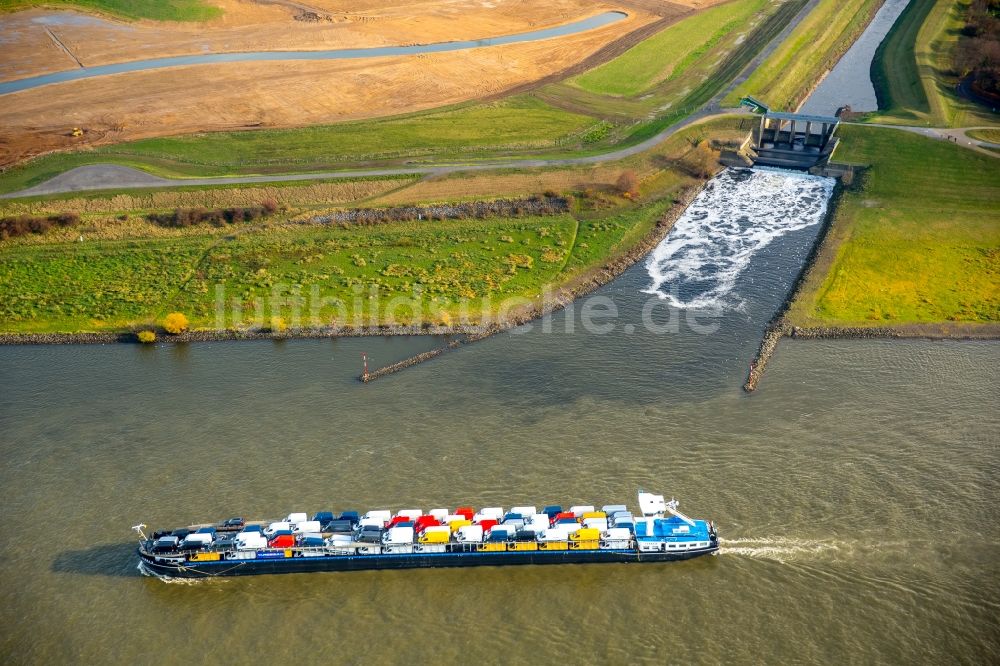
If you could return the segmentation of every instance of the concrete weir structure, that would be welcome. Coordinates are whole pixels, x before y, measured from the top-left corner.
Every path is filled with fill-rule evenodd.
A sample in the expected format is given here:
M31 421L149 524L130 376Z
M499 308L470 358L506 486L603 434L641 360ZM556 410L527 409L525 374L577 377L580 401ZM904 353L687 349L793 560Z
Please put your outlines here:
M834 135L840 121L838 117L767 111L760 116L759 126L753 132L751 147L751 157L756 165L805 170L824 165L828 162L839 140Z

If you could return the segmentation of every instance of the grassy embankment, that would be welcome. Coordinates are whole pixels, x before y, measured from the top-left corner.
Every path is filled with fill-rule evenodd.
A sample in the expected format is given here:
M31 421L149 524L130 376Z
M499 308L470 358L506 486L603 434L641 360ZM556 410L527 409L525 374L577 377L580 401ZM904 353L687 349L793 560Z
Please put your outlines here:
M510 297L537 298L543 285L558 281L565 265L581 269L606 256L633 229L648 229L664 204L651 204L597 219L569 215L477 221L411 222L372 227L303 227L275 225L233 237L203 234L121 241L101 241L78 244L19 245L5 250L0 272L2 330L30 332L116 330L158 319L168 311L184 311L196 327L214 327L216 287L223 284L229 308L240 298L246 316L226 325L264 325L275 315L292 322L292 302L300 299L304 324L352 323L361 315L366 324L376 301L368 296L378 290L378 323L440 322L458 315L458 300L471 299L478 320L478 299L485 297L498 301ZM425 294L417 314L408 305L390 315L387 303L394 298L411 298L416 287ZM271 298L276 284L285 286L279 302ZM252 306L254 299L263 299L259 310Z
M726 97L723 104L734 105L745 95L752 95L767 102L775 109L794 110L802 103L825 72L832 68L867 26L881 4L876 0L860 0L847 9L842 0L823 0L745 82Z
M300 223L317 212L296 208L254 226L161 228L143 218L151 209L132 210L126 215L114 214L114 206L161 203L157 196L200 196L206 192L160 192L137 195L94 195L79 199L98 212L85 213L80 226L0 242L0 332L55 332L116 331L157 322L167 311L185 311L195 327L215 327L215 284L225 285L228 310L238 297L244 304L244 325L267 323L273 314L291 322L290 305L282 302L280 311L251 309L253 299L269 299L274 285L285 285L310 299L314 286L325 301L315 313L303 304L303 324L314 314L320 322L348 323L370 314L369 290L379 290L380 322L408 323L414 317L404 308L390 317L384 307L391 298L409 296L418 284L426 296L422 305L424 321L456 321L464 297L478 311L479 298L488 297L494 308L505 298L535 299L544 285L566 286L626 252L646 236L680 190L697 182L684 172L684 159L702 136L735 134L740 119L724 118L688 130L646 153L598 169L552 169L523 173L497 172L419 181L372 181L296 186L342 188L327 194L355 205L358 197L388 205L536 194L541 186L574 197L571 214L530 218L398 223L373 227L335 227ZM638 199L619 197L611 184L624 169L634 169L640 180ZM51 204L40 200L21 212L43 213ZM245 204L254 203L253 190L244 190ZM340 299L346 312L330 301Z
M965 132L970 137L982 141L1000 144L1000 127L993 129L978 129Z
M956 127L995 124L999 122L998 117L975 103L958 96L954 91L959 79L953 73L953 56L959 33L964 24L964 12L969 2L946 0L913 0L901 16L877 52L873 66L873 80L879 100L880 112L872 116L871 120L884 123L911 124Z
M140 140L81 152L46 155L0 174L0 192L16 191L44 181L71 168L87 164L107 162L132 166L164 177L181 177L272 174L343 169L350 165L409 160L432 156L442 159L467 159L486 153L494 155L507 152L553 148L564 142L580 141L580 135L597 122L594 118L550 107L528 96L491 104L459 107L400 117L293 129L213 133Z
M795 326L903 326L917 324L1000 322L1000 213L995 202L1000 201L1000 170L993 159L950 144L895 130L844 126L838 159L871 165L870 171L857 185L844 192L822 253L786 317Z
M668 27L652 37L635 46L617 58L572 79L568 83L592 93L628 97L634 97L647 92L656 85L669 79L682 77L708 51L725 40L730 34L747 30L749 18L768 7L768 0L737 0L700 13Z
M46 0L42 2L35 0L0 0L0 13L25 9L39 6L77 8L87 11L94 11L130 19L148 19L168 21L202 21L221 16L222 10L206 0Z
M557 107L600 116L607 122L609 141L622 144L636 143L648 138L699 109L721 91L798 12L807 0L793 0L782 3L740 0L685 19L652 38L666 55L664 68L644 66L640 64L648 55L643 43L592 72L564 82L547 86L533 94ZM627 89L632 96L619 94ZM714 30L708 26L717 23ZM711 21L704 18L710 13Z

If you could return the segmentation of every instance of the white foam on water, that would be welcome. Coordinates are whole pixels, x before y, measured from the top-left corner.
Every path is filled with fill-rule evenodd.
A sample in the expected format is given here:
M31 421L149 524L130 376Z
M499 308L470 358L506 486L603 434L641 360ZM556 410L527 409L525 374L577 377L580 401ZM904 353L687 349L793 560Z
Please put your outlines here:
M216 577L192 578L167 576L153 571L147 568L141 561L136 567L143 576L156 578L161 582L169 584L188 585L200 585L212 582L219 583L227 582L225 578Z
M647 260L646 267L652 282L644 293L654 294L678 308L740 308L741 300L731 297L739 276L750 264L754 255L781 236L819 223L823 220L835 183L835 179L782 170L757 168L753 169L727 169L708 183L677 221L668 236L656 247Z
M845 544L832 541L808 540L778 537L776 538L754 538L720 539L719 555L736 555L758 559L765 559L783 563L794 560L809 559L839 551L844 550Z

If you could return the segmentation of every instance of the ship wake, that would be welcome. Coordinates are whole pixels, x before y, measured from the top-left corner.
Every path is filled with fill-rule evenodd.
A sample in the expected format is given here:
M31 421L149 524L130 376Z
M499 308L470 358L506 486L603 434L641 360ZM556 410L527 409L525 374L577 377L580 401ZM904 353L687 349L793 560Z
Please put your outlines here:
M741 556L756 559L770 560L783 563L791 561L807 560L839 553L844 554L850 549L847 544L835 541L798 539L785 537L771 537L769 538L752 538L720 539L719 554Z

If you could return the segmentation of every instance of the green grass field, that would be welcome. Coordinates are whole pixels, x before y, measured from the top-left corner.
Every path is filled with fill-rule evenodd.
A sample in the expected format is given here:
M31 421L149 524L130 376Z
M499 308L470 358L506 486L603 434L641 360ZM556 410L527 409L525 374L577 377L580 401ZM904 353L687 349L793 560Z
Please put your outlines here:
M988 142L1000 144L1000 127L995 128L968 130L967 135L975 139Z
M0 0L0 12L15 11L39 6L76 8L95 11L129 19L149 19L167 21L202 21L220 16L223 11L207 0L46 0L42 1L32 0Z
M878 101L878 108L883 112L898 112L915 111L927 113L931 109L921 79L914 50L918 34L928 15L935 5L936 0L912 0L876 51L871 70L872 80Z
M549 149L566 142L581 143L580 135L598 122L594 118L553 108L534 98L523 96L492 104L466 106L393 118L291 129L211 133L141 140L82 152L55 154L38 158L0 175L0 192L13 191L36 184L68 169L85 164L109 162L131 166L168 177L181 177L265 174L335 170L346 165L420 158L471 158L517 151Z
M680 77L700 58L730 33L746 25L749 18L764 8L768 0L736 0L683 19L610 61L571 80L570 83L588 91L604 95L633 96L640 94L667 78Z
M725 104L735 106L742 96L751 95L768 102L774 109L796 109L822 74L834 65L864 29L881 4L876 0L857 0L848 10L842 0L823 0L792 32L789 36L749 78L724 100Z
M215 328L217 289L222 289L226 327L264 325L277 315L288 323L315 324L370 322L373 314L377 323L439 322L461 317L461 299L471 301L472 320L478 320L484 297L490 300L485 312L492 315L506 298L536 299L545 285L563 283L582 272L599 265L649 231L670 202L665 200L599 214L546 216L529 218L403 223L372 227L274 226L225 237L210 234L171 238L13 246L5 249L0 270L0 329L5 332L70 332L116 330L155 322L169 311L183 311L196 327ZM417 307L412 302L415 288L422 294ZM234 306L243 314L234 318Z
M910 124L956 127L996 124L999 120L990 110L957 95L955 89L958 79L953 72L953 55L960 31L964 24L964 12L969 0L914 0L900 18L877 53L873 69L874 81L879 98L880 112L869 119L883 123Z
M871 164L871 169L860 185L842 194L825 253L819 257L815 270L788 313L793 325L892 325L916 323L1000 321L1000 213L1000 169L994 159L954 145L895 130L847 126L842 129L838 160Z

